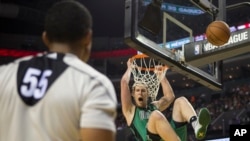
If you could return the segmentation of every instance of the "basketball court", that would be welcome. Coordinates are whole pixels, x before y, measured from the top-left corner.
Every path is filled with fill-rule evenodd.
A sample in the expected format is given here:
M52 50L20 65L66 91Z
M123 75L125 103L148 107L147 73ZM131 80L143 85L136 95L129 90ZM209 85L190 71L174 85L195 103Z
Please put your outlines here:
M213 45L207 40L205 32L208 25L215 20L219 20L227 22L227 15L231 10L250 6L250 2L243 2L231 5L226 5L226 0L221 0L211 3L207 0L190 0L190 5L188 6L179 7L175 5L159 1L153 1L153 6L150 0L140 1L142 0L125 0L125 43L139 52L137 53L142 53L154 58L169 66L173 72L176 72L209 88L216 91L220 91L222 87L221 77L223 60L239 56L244 54L249 55L250 49L250 29L243 29L239 30L231 28L230 27L231 35L227 43L221 46L217 46ZM177 13L182 13L180 17L167 11L172 10ZM191 5L197 8L190 8ZM179 38L172 38L177 36Z

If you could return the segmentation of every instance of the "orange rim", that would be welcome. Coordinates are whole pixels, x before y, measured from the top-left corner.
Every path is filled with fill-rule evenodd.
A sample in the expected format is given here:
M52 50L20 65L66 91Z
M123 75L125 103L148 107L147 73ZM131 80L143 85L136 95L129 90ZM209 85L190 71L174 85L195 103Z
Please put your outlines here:
M143 54L139 54L135 55L132 57L130 58L134 60L135 59L148 58L149 56L145 54L141 53ZM136 67L141 70L148 71L154 71L155 69L155 67L146 68L144 67L138 67L140 66ZM170 68L166 65L163 65L163 68Z
M138 55L134 55L134 56L130 58L135 59L145 58L150 57L145 54L136 54Z

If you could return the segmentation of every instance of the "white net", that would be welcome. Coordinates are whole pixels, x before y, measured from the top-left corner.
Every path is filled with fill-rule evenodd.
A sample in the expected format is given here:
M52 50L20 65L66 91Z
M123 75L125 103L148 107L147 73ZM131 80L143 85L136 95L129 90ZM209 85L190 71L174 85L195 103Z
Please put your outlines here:
M155 61L157 60L153 58L151 58L143 54L139 54L141 55L137 55L132 58L132 71L134 82L135 83L143 84L147 85L148 89L149 95L150 96L152 101L155 101L158 94L159 86L160 86L160 82L165 76L167 68L167 66L163 64L159 61Z

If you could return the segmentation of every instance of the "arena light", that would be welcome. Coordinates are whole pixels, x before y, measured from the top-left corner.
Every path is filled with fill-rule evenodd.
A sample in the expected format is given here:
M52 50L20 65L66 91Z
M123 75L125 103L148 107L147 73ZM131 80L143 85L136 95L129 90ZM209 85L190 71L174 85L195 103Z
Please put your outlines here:
M244 25L239 25L238 27L237 25L237 30L241 30L246 28L246 26Z
M156 35L160 33L162 28L162 15L161 6L163 1L161 0L154 0L149 4L148 4L143 17L141 21L140 20L138 26L145 30L153 34L154 35Z

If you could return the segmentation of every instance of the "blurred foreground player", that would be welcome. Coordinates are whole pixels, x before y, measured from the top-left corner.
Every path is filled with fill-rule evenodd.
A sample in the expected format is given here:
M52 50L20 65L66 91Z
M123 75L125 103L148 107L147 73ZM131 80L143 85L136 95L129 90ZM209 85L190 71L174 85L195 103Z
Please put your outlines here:
M45 19L45 30L42 35L45 45L49 48L49 52L32 57L32 56L21 58L11 63L0 67L0 141L115 141L115 122L117 101L113 85L108 78L98 72L86 63L91 53L92 33L92 18L88 10L81 4L75 1L60 1L54 5L49 10Z

